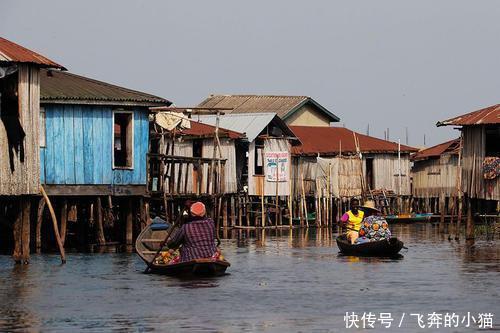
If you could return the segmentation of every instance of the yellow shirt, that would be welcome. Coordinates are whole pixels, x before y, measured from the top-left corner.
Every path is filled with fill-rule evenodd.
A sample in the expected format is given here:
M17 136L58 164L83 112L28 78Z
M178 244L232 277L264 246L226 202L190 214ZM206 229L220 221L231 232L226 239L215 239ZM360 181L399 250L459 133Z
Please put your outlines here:
M348 224L347 226L352 229L359 230L361 226L361 222L362 222L364 216L364 212L359 210L357 215L354 215L350 209L347 213L349 218L348 220Z

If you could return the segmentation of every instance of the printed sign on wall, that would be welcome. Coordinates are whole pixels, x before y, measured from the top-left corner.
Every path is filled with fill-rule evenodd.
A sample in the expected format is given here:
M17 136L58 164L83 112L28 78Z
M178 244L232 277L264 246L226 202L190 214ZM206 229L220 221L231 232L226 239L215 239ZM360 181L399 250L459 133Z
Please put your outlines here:
M265 152L266 172L266 180L272 182L284 182L288 181L289 174L288 170L289 156L288 152L284 151L284 152Z

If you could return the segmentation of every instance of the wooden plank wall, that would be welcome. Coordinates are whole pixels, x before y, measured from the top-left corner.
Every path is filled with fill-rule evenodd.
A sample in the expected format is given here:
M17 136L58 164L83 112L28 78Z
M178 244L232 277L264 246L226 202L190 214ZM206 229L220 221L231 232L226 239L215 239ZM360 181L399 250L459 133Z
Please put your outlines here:
M21 162L19 154L14 156L14 170L12 173L10 168L7 136L4 124L0 120L0 195L14 195L35 194L39 193L39 185L40 163L38 147L39 145L39 98L40 94L39 83L39 68L26 65L19 65L18 80L19 114L20 122L26 135L23 142L24 148L24 162Z
M484 180L482 168L485 155L485 149L486 139L484 126L465 126L463 129L463 144L462 167L462 190L473 198L477 199L496 200L500 200L500 178L498 177L493 180Z
M113 108L105 106L52 104L44 104L46 115L46 147L40 148L41 164L41 182L45 184L76 185L96 185L100 184L127 185L146 185L146 157L148 149L149 129L147 110L142 108L134 109L134 153L133 169L112 169L113 139Z
M374 185L375 189L388 189L392 190L396 193L398 193L399 181L398 159L397 154L376 154L373 161L374 173ZM410 186L410 165L409 154L401 154L401 195L411 195Z
M415 161L414 165L411 171L413 182L412 195L417 198L423 198L438 197L443 192L446 198L457 194L456 185L457 181L458 155L445 154L438 158L419 161Z

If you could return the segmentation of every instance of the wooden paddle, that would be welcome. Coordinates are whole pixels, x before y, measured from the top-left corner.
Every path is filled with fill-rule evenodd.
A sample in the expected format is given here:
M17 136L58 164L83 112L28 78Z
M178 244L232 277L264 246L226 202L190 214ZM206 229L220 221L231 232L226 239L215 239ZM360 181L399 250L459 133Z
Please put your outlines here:
M179 214L179 215L170 228L167 232L167 234L165 238L160 244L159 248L152 260L148 263L147 262L147 267L144 273L149 273L152 267L152 265L155 259L156 259L163 248L168 241L168 239L172 233L174 229L178 227L183 216L184 211Z

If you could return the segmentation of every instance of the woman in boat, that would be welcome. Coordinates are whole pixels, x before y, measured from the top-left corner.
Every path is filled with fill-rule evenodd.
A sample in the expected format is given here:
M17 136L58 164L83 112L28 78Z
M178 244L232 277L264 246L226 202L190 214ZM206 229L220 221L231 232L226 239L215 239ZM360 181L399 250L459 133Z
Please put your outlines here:
M364 217L364 212L359 209L359 199L353 198L350 203L352 209L348 211L341 217L341 222L345 224L348 230L346 234L347 240L349 240L351 244L355 244L356 241L359 236L359 230L361 226L361 223Z
M215 228L213 220L210 218L206 217L206 210L205 205L201 202L196 202L191 204L189 210L189 216L186 223L185 223L172 235L167 244L170 249L175 249L180 247L180 260L183 262L201 258L211 258L217 251L215 243Z
M358 243L361 243L369 241L376 241L387 238L391 238L391 233L387 222L384 217L380 216L380 212L375 206L375 202L371 200L368 200L359 208L364 211L364 217L363 222L359 230L359 234Z

